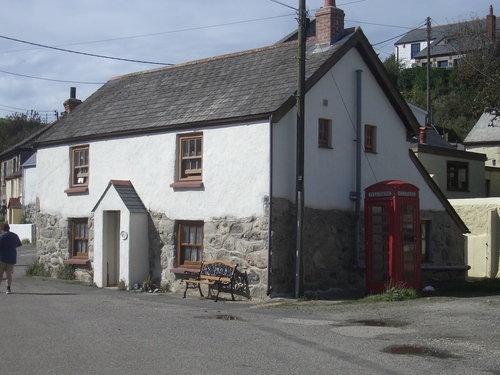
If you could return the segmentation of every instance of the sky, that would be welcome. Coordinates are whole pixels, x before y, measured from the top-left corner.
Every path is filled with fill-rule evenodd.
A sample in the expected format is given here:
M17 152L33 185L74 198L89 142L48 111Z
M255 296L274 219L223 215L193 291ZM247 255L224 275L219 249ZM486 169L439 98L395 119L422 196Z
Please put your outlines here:
M110 78L128 73L158 68L167 64L175 64L272 45L297 28L296 11L300 0L85 0L81 1L43 0L0 0L0 117L36 110L45 122L55 121L55 112L63 112L63 101L69 98L71 87L76 87L77 99L85 100ZM336 0L336 6L345 11L345 27L360 26L382 61L394 52L394 41L413 28L423 26L427 17L431 17L434 26L457 22L486 16L493 4L494 13L500 15L500 0ZM315 11L324 5L324 0L306 0L309 17L314 18Z

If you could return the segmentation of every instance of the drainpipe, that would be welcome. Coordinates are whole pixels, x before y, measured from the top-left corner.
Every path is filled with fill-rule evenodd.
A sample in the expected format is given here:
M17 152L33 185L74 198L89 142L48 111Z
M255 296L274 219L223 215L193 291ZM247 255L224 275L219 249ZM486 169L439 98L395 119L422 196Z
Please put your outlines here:
M269 190L268 213L268 234L267 245L268 249L267 266L267 286L266 295L269 296L271 292L271 251L272 219L272 208L273 204L272 200L273 194L273 131L272 120L273 116L271 114L269 118L270 136L270 143L269 147L270 155L269 185Z
M362 70L356 70L357 87L356 118L356 179L355 202L355 215L354 222L355 226L354 245L354 255L353 268L359 268L359 254L360 232L361 191L361 167L362 147L361 147L362 131Z

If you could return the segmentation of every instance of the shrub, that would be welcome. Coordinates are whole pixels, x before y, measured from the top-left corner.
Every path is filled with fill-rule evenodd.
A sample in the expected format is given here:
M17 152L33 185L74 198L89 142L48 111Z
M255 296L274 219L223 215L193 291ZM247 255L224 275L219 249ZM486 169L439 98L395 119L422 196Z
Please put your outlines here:
M25 276L30 277L38 276L43 277L51 277L51 273L49 269L42 263L37 259L32 263L32 264L26 267L25 272Z
M67 264L62 264L58 266L57 271L57 278L64 280L74 280L75 278L75 274L74 269L71 265Z
M125 290L127 289L127 285L124 279L121 279L118 283L117 287L119 291L120 290Z
M23 239L21 240L23 241L21 241L23 245L26 245L31 243L29 239L25 238Z

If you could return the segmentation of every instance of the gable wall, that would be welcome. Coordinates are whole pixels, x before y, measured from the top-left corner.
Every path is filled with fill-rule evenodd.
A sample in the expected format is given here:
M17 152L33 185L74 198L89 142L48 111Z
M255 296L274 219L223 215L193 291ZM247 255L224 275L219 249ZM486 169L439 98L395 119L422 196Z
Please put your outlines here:
M377 126L376 153L362 153L362 189L381 181L393 179L401 180L416 185L420 190L421 209L444 210L443 206L431 190L408 156L408 151L411 145L406 140L406 129L387 98L357 51L352 50L306 94L305 197L306 206L314 208L352 210L355 204L349 199L349 192L355 190L356 75L356 69L362 69L362 137L364 137L364 124ZM295 147L296 142L295 113L290 113L273 127L273 196L294 201L295 187ZM332 136L331 149L318 148L318 118L332 119ZM324 106L324 100L328 100L328 106Z

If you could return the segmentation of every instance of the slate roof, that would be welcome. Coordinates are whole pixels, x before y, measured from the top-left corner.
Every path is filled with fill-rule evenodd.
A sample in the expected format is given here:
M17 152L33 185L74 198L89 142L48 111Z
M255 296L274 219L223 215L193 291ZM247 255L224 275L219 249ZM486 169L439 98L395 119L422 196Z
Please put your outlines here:
M120 76L110 80L39 139L36 146L87 140L92 139L157 131L173 130L210 124L252 119L268 119L272 113L274 121L293 107L297 76L297 42L289 42L268 47L167 67ZM344 37L324 52L316 52L314 41L309 42L306 63L307 89L323 76L351 48L356 47L361 52L369 66L374 70L379 82L393 102L394 107L408 129L418 129L418 125L412 124L411 118L416 121L397 91L386 83L387 79L379 76L385 74L383 67L361 29L349 29Z
M500 117L496 117L489 113L483 113L480 118L466 137L463 143L465 144L484 143L493 143L500 142Z
M462 46L466 45L468 48L472 48L473 41L467 36L461 35L468 27L472 30L486 30L486 19L476 20L455 23L432 27L431 32L431 56L443 56L457 54ZM427 41L427 28L421 28L412 30L395 42L395 46L404 44L408 44ZM427 58L427 48L423 48L415 57L416 59ZM500 22L497 25L497 34L499 33L500 27ZM460 44L453 38L460 38Z
M97 208L100 203L107 193L111 186L115 186L114 187L124 204L131 213L147 212L147 209L138 195L135 189L130 181L115 180L111 180L108 185L101 197L95 206L92 210L93 213Z

